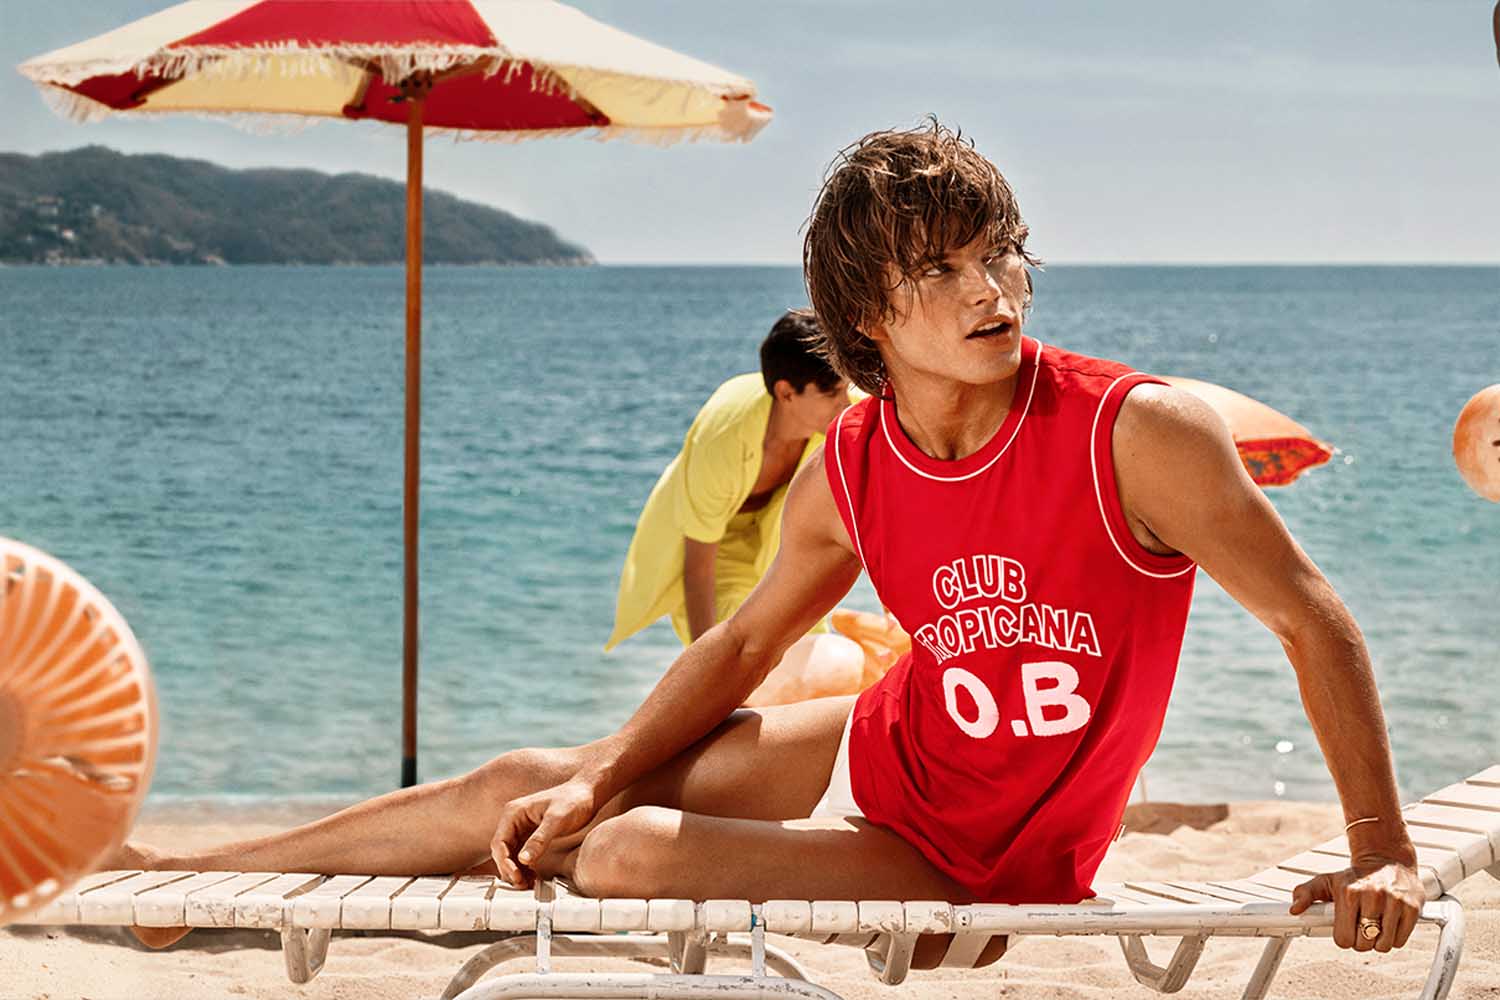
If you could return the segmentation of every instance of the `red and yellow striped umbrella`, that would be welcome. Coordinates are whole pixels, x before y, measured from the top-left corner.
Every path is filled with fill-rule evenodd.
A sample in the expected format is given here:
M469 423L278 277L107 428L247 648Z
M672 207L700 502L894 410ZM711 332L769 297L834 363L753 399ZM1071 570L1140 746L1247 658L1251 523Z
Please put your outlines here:
M750 140L770 119L770 109L757 101L750 80L614 29L552 0L190 0L98 37L31 59L19 66L61 113L84 121L122 114L188 113L227 117L368 120L407 127L406 435L404 503L403 785L416 782L417 546L419 462L422 149L426 132L450 133L460 138L524 139L582 133L601 139L625 137L664 145L684 139Z
M408 124L403 87L415 79L433 84L424 101L423 125L469 138L529 138L587 131L600 138L626 136L665 143L689 137L748 141L770 118L769 109L754 102L755 87L749 80L597 22L571 7L543 0L190 0L103 35L29 60L19 68L71 116L89 120L118 112L309 116Z

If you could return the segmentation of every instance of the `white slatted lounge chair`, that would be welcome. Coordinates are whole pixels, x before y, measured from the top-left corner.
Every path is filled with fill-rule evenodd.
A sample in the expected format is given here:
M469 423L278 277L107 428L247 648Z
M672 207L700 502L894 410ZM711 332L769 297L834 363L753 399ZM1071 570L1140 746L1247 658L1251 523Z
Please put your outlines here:
M517 892L490 877L421 878L215 872L101 872L89 877L31 917L27 923L260 928L280 931L290 980L305 983L321 969L332 931L342 929L486 930L508 935L470 959L444 990L444 1000L507 1000L511 998L765 998L777 996L838 1000L837 995L812 983L796 960L765 940L768 933L864 946L874 973L891 985L904 980L918 934L956 934L945 964L971 965L992 935L1106 935L1118 938L1135 979L1159 992L1172 993L1185 985L1209 936L1266 937L1266 947L1242 995L1247 1000L1263 998L1293 938L1331 935L1332 908L1322 904L1295 918L1287 913L1291 889L1314 873L1345 868L1347 844L1342 836L1247 878L1212 881L1131 882L1096 886L1097 899L1074 905L954 905L939 901L772 901L754 905L743 900L591 899L571 894L555 883L542 883L535 892ZM1421 998L1443 1000L1454 980L1463 938L1463 909L1449 893L1460 881L1484 869L1500 879L1500 764L1405 808L1428 898L1420 921L1439 927L1439 942ZM667 957L668 973L561 973L550 970L553 956ZM704 970L709 953L748 958L748 971L734 975L707 975ZM1166 966L1154 964L1144 946L1146 936L1180 939ZM481 978L498 964L521 957L534 959L532 971Z

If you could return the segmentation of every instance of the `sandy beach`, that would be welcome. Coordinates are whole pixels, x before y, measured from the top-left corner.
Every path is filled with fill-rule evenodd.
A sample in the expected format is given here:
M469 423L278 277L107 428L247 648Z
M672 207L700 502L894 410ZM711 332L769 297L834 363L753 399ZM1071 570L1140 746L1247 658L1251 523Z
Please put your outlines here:
M310 984L298 988L287 981L276 935L249 931L198 931L164 952L147 952L117 929L19 927L0 932L0 996L20 1000L149 1000L153 998L370 998L374 1000L437 997L453 972L488 939L479 935L343 934L335 936L324 971ZM1114 844L1098 880L1242 877L1336 834L1340 815L1334 805L1279 802L1181 806L1158 803L1131 807L1126 835ZM906 995L931 1000L1009 996L1054 1000L1155 995L1132 981L1113 939L1061 940L1034 938L1021 941L1001 963L984 971L914 973L905 984ZM1341 953L1327 939L1295 942L1272 991L1277 998L1407 998L1416 996L1426 975L1435 933L1420 928L1404 950L1388 955ZM273 831L325 812L328 805L155 809L147 812L137 832L146 841L201 844ZM1481 874L1467 881L1457 893L1467 910L1468 932L1454 1000L1500 1000L1500 882ZM778 941L806 965L816 981L850 1000L892 995L866 972L863 954L852 948L819 947L783 939ZM1237 997L1261 950L1255 941L1210 940L1194 977L1181 997ZM1152 947L1159 959L1168 943Z

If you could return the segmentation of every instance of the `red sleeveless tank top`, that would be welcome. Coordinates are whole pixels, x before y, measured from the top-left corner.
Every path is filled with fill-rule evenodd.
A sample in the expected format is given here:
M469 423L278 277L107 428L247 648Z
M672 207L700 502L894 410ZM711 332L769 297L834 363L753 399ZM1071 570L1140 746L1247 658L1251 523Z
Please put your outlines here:
M825 467L840 514L880 599L913 637L913 650L856 701L851 723L849 752L853 796L867 819L896 831L981 902L1072 902L1091 896L1090 882L1116 832L1137 774L1157 743L1189 611L1195 566L1183 556L1163 557L1143 549L1130 534L1116 491L1111 445L1113 422L1129 389L1153 379L1119 364L1059 350L1025 338L1014 401L1003 425L980 451L957 461L936 461L911 444L897 421L894 401L869 398L843 412L828 433Z

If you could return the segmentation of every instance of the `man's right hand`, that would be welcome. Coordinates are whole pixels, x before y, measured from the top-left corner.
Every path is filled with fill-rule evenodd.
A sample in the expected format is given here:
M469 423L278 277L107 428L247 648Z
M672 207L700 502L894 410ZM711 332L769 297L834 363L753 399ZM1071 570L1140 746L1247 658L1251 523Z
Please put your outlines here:
M592 783L578 777L561 784L508 802L502 809L491 844L491 852L501 878L520 890L530 888L534 880L536 864L555 840L582 831L594 817L598 810L596 791Z

